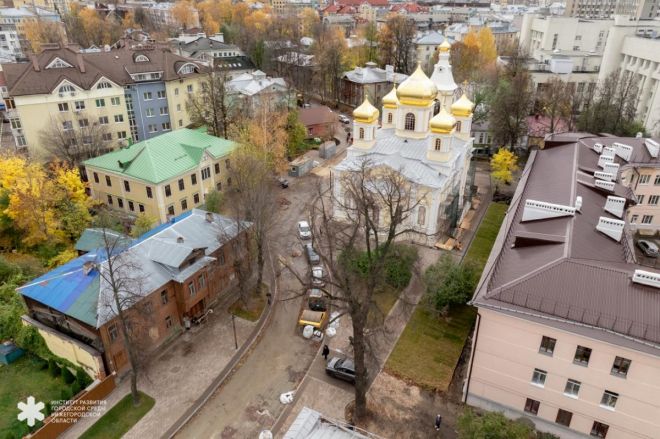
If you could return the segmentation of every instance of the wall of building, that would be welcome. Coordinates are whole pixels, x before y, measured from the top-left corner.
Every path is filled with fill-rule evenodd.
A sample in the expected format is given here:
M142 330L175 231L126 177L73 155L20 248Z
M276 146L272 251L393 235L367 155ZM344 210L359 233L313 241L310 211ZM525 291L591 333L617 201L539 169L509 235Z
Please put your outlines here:
M126 93L130 95L134 112L135 125L137 129L137 139L134 141L142 141L156 136L165 132L171 131L171 125L167 95L164 81L154 82L136 83L126 88Z
M195 75L197 76L188 77L184 79L169 82L165 83L167 98L170 109L170 116L172 129L185 128L191 123L189 114L186 109L186 103L191 93L197 93L200 87L200 83L207 78L203 75Z
M633 350L494 311L480 308L481 317L476 348L472 355L473 362L467 398L469 404L491 409L505 410L506 415L513 418L526 416L536 423L538 429L552 432L566 438L589 436L594 420L609 425L608 438L624 439L633 438L654 438L660 430L660 420L657 415L657 396L660 391L660 357ZM611 372L613 363L617 355L632 361L626 377L614 376ZM573 359L578 345L593 349L587 367L574 364ZM600 403L605 390L618 393L619 397L614 409L603 408ZM573 413L569 429L554 422L559 408ZM538 352L543 335L557 340L552 355ZM580 381L581 385L577 397L567 396L564 391L568 379ZM527 397L540 402L538 416L524 412ZM533 384L531 380L535 369L547 371L544 387Z
M621 183L631 188L636 196L638 203L627 208L627 220L632 228L641 231L655 232L660 229L660 167L627 167L622 170L620 177ZM649 179L644 183L640 183L641 179Z

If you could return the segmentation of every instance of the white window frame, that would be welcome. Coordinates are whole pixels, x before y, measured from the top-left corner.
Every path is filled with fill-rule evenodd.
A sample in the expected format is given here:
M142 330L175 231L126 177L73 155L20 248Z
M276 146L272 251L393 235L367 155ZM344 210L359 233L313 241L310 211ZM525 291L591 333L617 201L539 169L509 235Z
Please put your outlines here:
M535 368L533 372L532 378L530 384L531 384L538 387L544 388L547 377L547 371L542 370L537 368Z
M578 399L579 391L581 387L581 382L576 380L570 379L568 379L566 383L564 391L564 395L571 398Z

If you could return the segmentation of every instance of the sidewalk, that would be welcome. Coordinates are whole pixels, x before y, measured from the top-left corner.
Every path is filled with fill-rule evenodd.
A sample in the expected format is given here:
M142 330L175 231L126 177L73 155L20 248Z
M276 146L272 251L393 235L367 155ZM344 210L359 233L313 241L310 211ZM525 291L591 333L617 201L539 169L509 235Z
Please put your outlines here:
M124 437L141 439L161 436L212 382L234 355L235 350L230 314L221 309L217 309L210 315L208 323L200 327L195 327L177 338L165 351L151 361L139 376L138 388L155 399L156 403L152 410L133 427ZM108 398L106 408L110 409L122 398L130 392L130 380L127 375ZM235 321L239 348L249 336L256 324L236 317ZM93 424L97 418L84 418L63 434L62 438L77 438Z

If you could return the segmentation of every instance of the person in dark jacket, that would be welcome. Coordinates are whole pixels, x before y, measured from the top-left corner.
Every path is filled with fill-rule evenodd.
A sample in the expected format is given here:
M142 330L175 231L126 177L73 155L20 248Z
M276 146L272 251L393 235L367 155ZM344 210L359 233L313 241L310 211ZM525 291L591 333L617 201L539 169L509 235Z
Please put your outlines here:
M442 420L442 419L440 414L437 414L435 421L435 428L437 432L438 430L439 432Z
M322 355L327 362L328 356L330 352L328 345L327 344L323 346Z

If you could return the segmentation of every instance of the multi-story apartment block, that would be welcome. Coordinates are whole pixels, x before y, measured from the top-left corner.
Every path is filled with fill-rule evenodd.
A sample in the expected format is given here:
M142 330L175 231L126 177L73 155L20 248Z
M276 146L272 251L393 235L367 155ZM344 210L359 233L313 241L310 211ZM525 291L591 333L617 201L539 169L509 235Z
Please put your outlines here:
M610 18L614 15L625 15L637 19L652 19L660 16L660 3L656 0L568 0L566 6L565 15L574 17L589 18Z
M25 27L27 23L34 22L38 20L46 21L56 23L59 29L62 41L66 41L66 34L64 26L58 13L51 10L45 9L38 6L24 6L11 8L0 8L0 25L10 25L15 28L23 54L31 48L30 44L27 40Z
M23 49L15 25L3 23L0 26L0 51L11 55L14 60L19 59L24 57Z
M55 11L59 14L64 14L69 12L72 0L12 0L14 8L20 8L26 6L34 6Z
M60 124L64 131L74 131L95 123L106 125L103 139L111 149L130 140L137 141L186 126L190 123L185 104L189 95L195 91L201 78L206 74L206 68L190 60L173 54L167 49L153 45L123 41L114 48L92 53L80 53L68 47L46 47L43 52L32 57L32 63L8 64L2 65L9 93L5 101L16 145L38 158L48 158L51 154L42 135L54 124Z
M92 197L112 208L134 215L144 213L164 223L172 217L188 211L203 204L207 193L211 190L221 191L231 186L231 179L228 174L231 165L229 155L237 145L233 142L212 136L198 130L182 129L149 139L86 161L84 163L91 190Z
M176 3L172 2L157 2L129 1L115 5L120 14L128 12L132 12L139 8L142 10L157 29L179 29L181 25L172 13L172 9ZM190 8L191 20L187 27L190 28L200 28L199 14L196 8Z
M424 32L421 36L416 39L415 43L416 61L421 64L423 71L431 73L434 66L433 58L438 46L444 42L445 38L442 33L434 30Z
M530 418L539 430L553 433L564 439L592 437L619 439L656 438L660 429L657 400L660 390L660 288L660 273L638 264L631 243L626 210L636 202L632 191L613 178L620 166L615 157L630 163L646 153L657 157L660 147L647 139L615 139L569 133L548 137L542 150L532 152L471 303L479 309L464 392L467 403L487 409L501 411L511 418Z
M239 228L235 220L200 210L194 209L169 221L132 242L119 237L116 242L113 234L108 240L114 249L116 276L121 278L122 285L130 285L134 296L127 296L122 289L124 311L134 332L133 342L142 358L189 327L192 320L203 315L214 302L230 293L235 275L234 261L242 257L244 238L248 226ZM121 374L129 370L130 366L111 287L102 273L108 270L107 253L102 246L49 272L18 289L26 304L28 312L22 319L38 330L53 353L83 368L94 378L102 378L113 372Z

